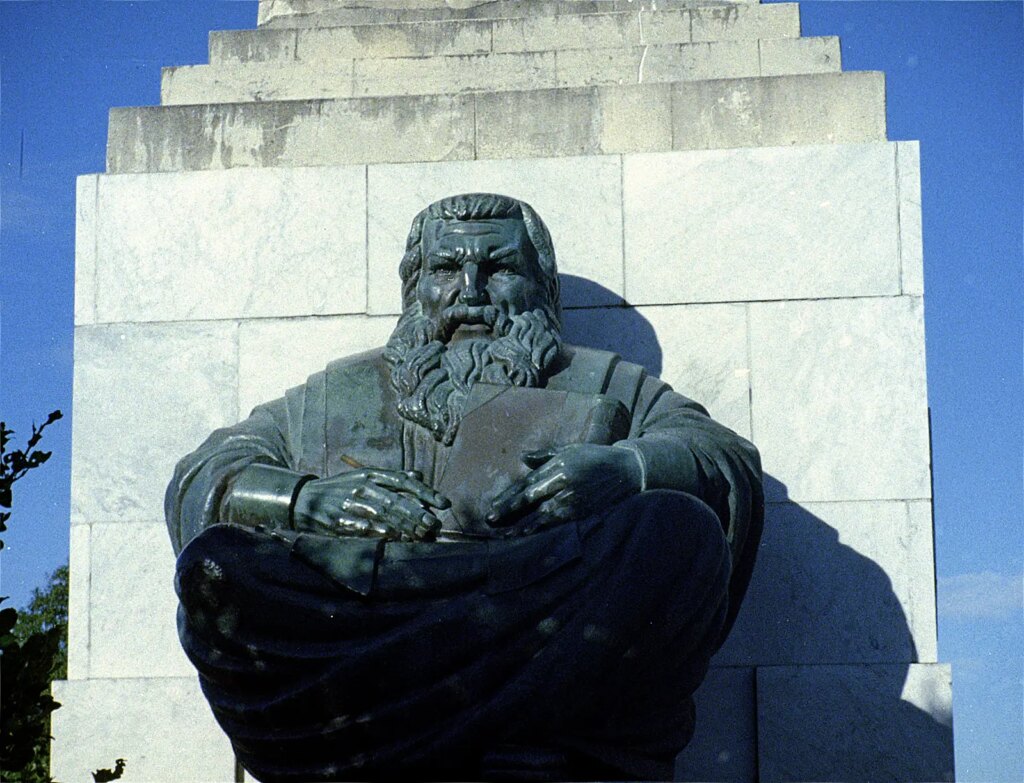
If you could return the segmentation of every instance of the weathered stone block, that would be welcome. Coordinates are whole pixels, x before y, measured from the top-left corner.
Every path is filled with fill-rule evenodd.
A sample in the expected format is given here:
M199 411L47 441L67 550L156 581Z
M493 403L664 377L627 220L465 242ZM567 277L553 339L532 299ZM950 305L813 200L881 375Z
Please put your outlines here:
M358 0L352 4L340 0L262 0L258 19L261 27L324 27L340 25L483 18L511 18L535 15L548 15L552 16L620 12L636 13L640 9L651 11L656 7L662 10L676 10L691 7L691 0L659 0L655 3L645 0L642 5L634 0L518 0L460 0L452 6L439 0L432 2L411 0L407 3L396 0L388 0L382 3L377 0ZM732 5L746 5L754 0L739 0Z
M262 317L298 314L359 312L365 310L365 174L362 166L329 169L280 169L269 171L192 172L173 175L102 177L99 186L97 272L97 311L100 322Z
M299 31L292 29L268 30L242 30L210 31L208 42L208 61L212 64L247 62L259 62L290 61L295 59Z
M158 509L154 521L147 524L91 524L91 601L89 619L89 678L194 677L194 669L179 645L176 627L177 600L173 586L175 558L162 517L162 509ZM164 484L171 480L168 472Z
M742 435L749 437L749 398L745 308L741 305L681 305L669 307L612 308L590 308L565 311L565 339L569 342L613 351L629 361L640 364L670 384L678 392L704 405L715 419ZM562 284L571 291L579 282L570 279ZM707 349L708 345L715 345L714 352Z
M725 41L605 48L585 48L446 56L322 60L271 62L248 62L163 68L161 96L163 105L301 100L428 94L452 94L470 91L502 91L615 84L676 82L761 76L761 57L769 64L765 75L838 70L838 39L801 39L779 39L768 42L767 54L760 55L756 40Z
M930 497L929 448L922 301L910 296L845 300L750 304L750 338L752 362L753 437L761 451L765 471L781 482L769 491L769 499L801 502L819 500L925 499Z
M624 87L601 87L586 89L541 90L477 95L476 144L478 158L514 157L519 158L570 155L585 155L665 149L671 146L672 136L670 85L635 85Z
M595 150L604 153L654 151L672 149L671 91L668 85L635 86L637 87L595 91L595 101L585 122L592 128Z
M408 57L479 54L486 52L513 52L626 47L690 42L690 21L689 10L653 10L650 6L620 5L620 13L534 15L505 18L394 23L384 8L376 24L241 31L218 31L210 34L210 63L298 60L324 62L338 59ZM799 37L799 18L796 4L751 5L737 8L728 20L700 24L698 30L701 41Z
M91 770L112 767L116 758L126 758L125 780L225 783L235 779L235 762L228 740L215 722L200 691L197 679L193 676L184 678L90 680L54 682L54 697L63 705L52 716L53 741L50 774L66 783L92 783Z
M886 140L884 76L881 72L849 72L832 74L815 74L673 84L673 136L675 149L690 149L811 144L840 144Z
M473 96L423 96L413 97L359 99L348 101L306 101L112 109L107 154L107 171L114 173L171 171L266 166L319 166L351 163L465 159L474 157Z
M751 584L732 633L715 659L715 665L774 665L807 663L910 663L935 661L936 646L933 538L929 501L872 501L852 503L771 503L767 508L765 527ZM770 477L769 486L778 484Z
M330 98L349 98L354 96L354 60L345 60L337 62L308 64L291 62L266 64L257 62L235 63L214 66L194 65L163 68L161 74L161 104L165 106L246 102L270 102Z
M631 303L706 302L896 294L899 290L897 204L893 144L876 144L631 155L624 158L624 196L626 272L626 297Z
M841 71L841 60L840 41L838 37L811 37L792 39L768 39L758 41L762 76L773 76L787 74L831 73Z
M362 314L324 318L276 319L247 321L240 324L239 339L239 414L244 417L256 405L282 396L288 388L305 382L309 375L323 369L330 360L368 350L385 344L395 326L396 318L392 316L369 317Z
M91 563L90 545L91 529L87 524L71 525L70 535L67 660L67 676L69 680L86 679L89 675L89 626Z
M74 319L76 324L94 323L96 319L96 220L98 175L85 175L77 178L76 195L75 265Z
M767 38L794 38L800 35L799 9L796 3L763 5L755 4L745 5L743 3L692 8L692 41L729 40Z
M358 96L409 95L435 93L445 94L469 91L529 89L560 86L556 72L556 57L554 52L526 52L507 54L492 54L457 57L404 58L381 60L355 60L354 83L354 94ZM296 97L318 97L311 94Z
M623 48L570 50L557 52L558 72L558 86L569 87L612 84L653 83L746 77L756 77L758 73L757 44L751 41L727 41L723 42Z
M674 780L725 783L752 783L757 780L755 674L754 669L743 667L730 668L710 668L702 684L694 695L697 719L695 732L691 741L677 758Z
M177 460L195 448L211 430L237 420L237 326L233 323L130 325L81 326L76 330L75 355L71 520L74 525L86 522L151 522L162 518L163 494Z
M438 163L368 167L368 202L369 312L373 314L399 313L401 308L397 273L411 219L422 207L444 196L462 192L495 192L521 198L537 209L553 235L560 271L586 278L605 290L590 289L580 301L563 301L564 306L607 304L621 302L622 277L620 160L616 157L599 157L587 159L579 158Z
M898 188L900 203L899 219L901 244L900 251L902 282L902 293L920 296L924 294L920 162L919 143L915 141L896 142L897 154Z
M493 51L523 51L631 47L644 44L687 43L690 39L690 24L688 11L672 11L648 14L606 14L571 16L535 16L493 21Z
M954 780L950 667L938 664L902 665L876 665L864 666L814 666L758 668L757 677L759 780L768 783L783 781L950 781Z
M426 57L481 54L491 51L491 21L466 20L457 22L432 22L408 24L386 24L327 28L298 31L296 59L308 62L325 62L344 57L361 58Z

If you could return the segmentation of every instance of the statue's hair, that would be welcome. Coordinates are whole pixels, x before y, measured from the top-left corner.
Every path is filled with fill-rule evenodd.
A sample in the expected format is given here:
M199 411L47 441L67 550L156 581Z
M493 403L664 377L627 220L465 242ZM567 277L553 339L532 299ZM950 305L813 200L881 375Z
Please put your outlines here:
M470 193L446 197L427 206L413 219L399 271L402 284L403 311L409 312L416 304L416 290L423 265L422 236L424 225L428 219L441 219L465 221L510 218L523 220L528 237L536 250L539 265L544 275L545 288L548 300L548 314L558 328L561 324L561 313L559 285L556 258L550 234L540 217L530 205L512 197L489 193Z

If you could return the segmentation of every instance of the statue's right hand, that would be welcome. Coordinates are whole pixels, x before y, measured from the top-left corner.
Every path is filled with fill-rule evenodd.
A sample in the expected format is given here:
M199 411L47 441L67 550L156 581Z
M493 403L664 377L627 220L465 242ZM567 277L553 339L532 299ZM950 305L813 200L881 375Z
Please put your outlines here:
M433 540L442 524L431 510L450 508L450 501L422 482L421 474L414 472L366 468L339 474L328 478L309 481L300 489L293 512L293 523L296 530L331 535L358 537L372 537L408 541Z

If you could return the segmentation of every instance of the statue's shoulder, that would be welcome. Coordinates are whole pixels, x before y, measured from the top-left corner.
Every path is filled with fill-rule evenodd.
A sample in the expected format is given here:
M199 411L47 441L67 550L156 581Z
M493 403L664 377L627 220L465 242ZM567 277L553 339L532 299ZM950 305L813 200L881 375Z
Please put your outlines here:
M303 384L288 389L283 400L293 427L301 427L302 420L322 420L327 407L337 395L339 388L343 390L355 384L362 389L375 385L386 367L382 347L333 360L324 369L310 375ZM274 406L283 401L274 401Z
M588 347L566 345L563 349L566 358L561 367L548 381L548 388L587 393L608 393L610 386L626 381L637 385L647 376L647 372L643 367L624 360L617 353Z
M370 350L333 360L327 366L325 371L328 376L339 372L356 371L371 367L376 368L386 364L383 355L385 347L378 347Z

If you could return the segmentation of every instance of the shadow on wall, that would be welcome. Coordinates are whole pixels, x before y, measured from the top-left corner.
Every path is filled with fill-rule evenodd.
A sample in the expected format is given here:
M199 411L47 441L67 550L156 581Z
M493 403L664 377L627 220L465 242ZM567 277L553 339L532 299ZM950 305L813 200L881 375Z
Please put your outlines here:
M565 311L563 318L563 338L571 344L612 351L628 361L641 365L654 375L660 376L662 371L662 352L654 328L640 312L630 307L610 305L580 307L580 303L601 302L622 302L622 297L595 282L573 275L559 274L562 303Z
M716 781L883 780L932 781L953 779L953 753L949 683L936 667L910 667L919 657L907 618L889 577L879 564L840 541L838 529L868 531L892 524L906 524L904 503L820 503L832 525L789 499L784 483L765 475L765 495L773 500L767 505L765 528L750 588L730 637L712 663L713 667L697 696L697 733L678 760L677 779ZM612 351L660 376L663 355L655 331L640 311L625 307L580 308L580 303L622 301L613 292L585 278L561 274L562 298L566 308L564 334L566 342ZM904 598L914 589L914 574L908 574ZM908 544L896 536L897 546Z

